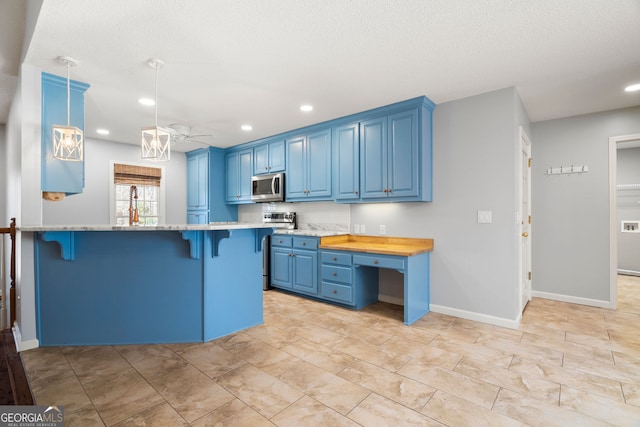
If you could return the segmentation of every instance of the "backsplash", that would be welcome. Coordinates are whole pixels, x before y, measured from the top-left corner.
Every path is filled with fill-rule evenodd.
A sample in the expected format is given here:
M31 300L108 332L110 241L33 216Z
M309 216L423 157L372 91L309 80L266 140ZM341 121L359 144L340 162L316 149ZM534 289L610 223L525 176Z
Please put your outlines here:
M239 205L238 214L238 220L241 222L261 222L263 217L263 212L272 211L284 212L289 211L296 212L297 216L297 228L302 229L328 231L348 232L350 224L350 205L346 204L338 204L331 201L324 201L320 202L282 203L262 203Z

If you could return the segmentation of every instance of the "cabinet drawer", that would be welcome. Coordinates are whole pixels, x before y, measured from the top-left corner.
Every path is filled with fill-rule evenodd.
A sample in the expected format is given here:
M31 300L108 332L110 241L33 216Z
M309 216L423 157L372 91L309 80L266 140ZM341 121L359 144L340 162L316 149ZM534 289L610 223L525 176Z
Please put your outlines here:
M309 237L294 237L293 240L293 247L297 248L313 250L316 250L318 246L318 240L317 238Z
M351 267L345 267L330 265L323 264L322 267L321 274L322 280L334 281L339 282L350 284L352 283L352 271Z
M322 295L324 298L350 304L353 304L353 296L352 287L348 286L322 282Z
M405 266L405 260L401 258L391 258L379 257L372 255L353 255L353 264L356 265L370 266L382 268L396 269L400 270L404 270Z
M321 262L324 264L334 264L347 265L351 265L351 254L346 253L334 252L322 252Z
M271 242L272 246L291 247L292 245L292 240L293 240L291 236L275 235L271 238Z

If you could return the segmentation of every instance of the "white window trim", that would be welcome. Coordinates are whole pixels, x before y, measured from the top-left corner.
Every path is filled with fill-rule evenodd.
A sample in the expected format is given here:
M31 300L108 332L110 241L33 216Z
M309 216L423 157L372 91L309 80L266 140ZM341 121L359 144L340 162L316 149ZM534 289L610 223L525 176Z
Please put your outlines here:
M161 165L156 166L156 165L151 166L147 163L138 163L132 162L111 160L110 162L109 175L110 173L109 182L109 215L110 225L116 225L115 204L114 164L121 164L133 166L148 167L153 167L161 169L161 174L159 194L159 203L158 210L159 216L158 221L158 225L162 225L166 224L166 196L165 173L165 166Z

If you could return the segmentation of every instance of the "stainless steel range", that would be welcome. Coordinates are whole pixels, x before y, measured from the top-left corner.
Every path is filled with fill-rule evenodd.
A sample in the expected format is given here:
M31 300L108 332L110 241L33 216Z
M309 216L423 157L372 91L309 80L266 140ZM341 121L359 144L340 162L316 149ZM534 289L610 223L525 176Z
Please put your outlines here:
M297 227L296 212L265 212L263 215L263 223L273 224L274 228L287 229L296 229ZM270 236L265 236L263 248L263 290L270 290Z

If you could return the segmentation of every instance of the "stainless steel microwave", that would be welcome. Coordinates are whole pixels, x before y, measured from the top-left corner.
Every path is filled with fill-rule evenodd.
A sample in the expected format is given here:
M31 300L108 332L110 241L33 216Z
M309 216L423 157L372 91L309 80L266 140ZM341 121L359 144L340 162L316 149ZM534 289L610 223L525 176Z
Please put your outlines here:
M275 202L284 201L284 173L276 173L272 174L268 174L253 176L252 179L252 187L251 200L257 202Z

